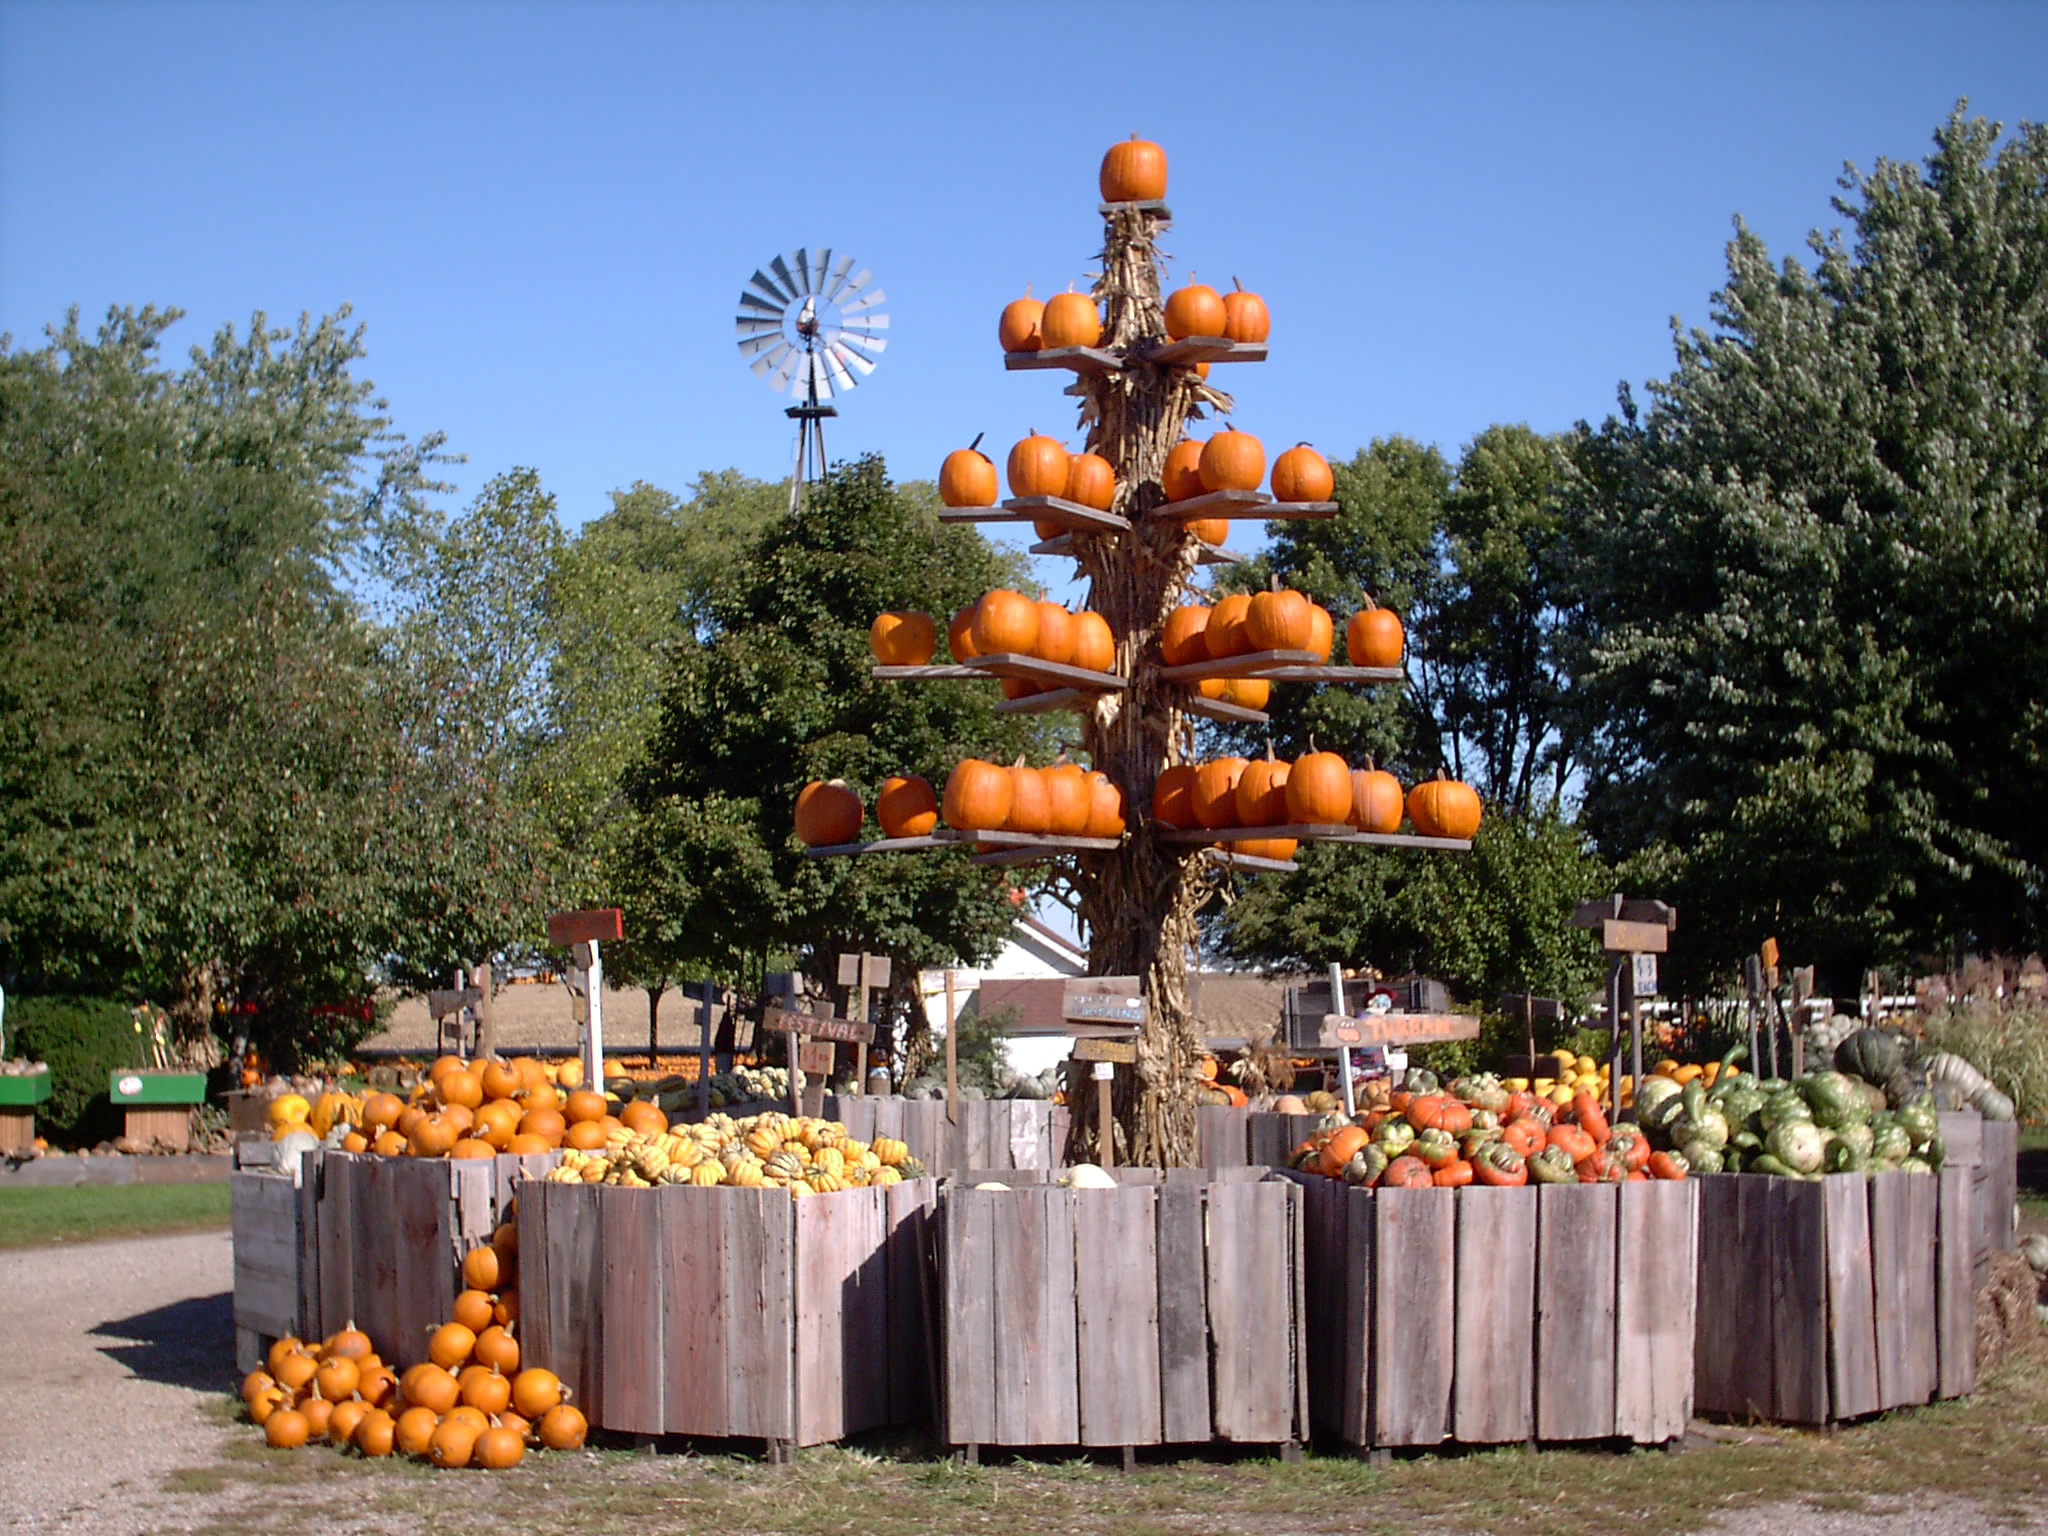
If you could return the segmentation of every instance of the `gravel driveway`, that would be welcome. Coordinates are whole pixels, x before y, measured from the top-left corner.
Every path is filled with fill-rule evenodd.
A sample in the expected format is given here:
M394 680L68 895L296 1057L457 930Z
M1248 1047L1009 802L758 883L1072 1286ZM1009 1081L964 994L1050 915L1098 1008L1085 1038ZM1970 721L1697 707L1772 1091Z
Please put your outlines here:
M232 1432L200 1413L201 1400L233 1384L232 1242L227 1230L0 1251L0 1530L121 1536L176 1523L186 1499L163 1490L167 1472L213 1463Z

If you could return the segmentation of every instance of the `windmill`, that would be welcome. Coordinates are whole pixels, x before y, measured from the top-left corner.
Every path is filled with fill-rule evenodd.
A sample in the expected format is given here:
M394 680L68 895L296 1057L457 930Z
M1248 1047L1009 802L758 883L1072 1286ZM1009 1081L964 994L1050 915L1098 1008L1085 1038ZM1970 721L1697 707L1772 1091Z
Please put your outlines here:
M879 307L887 297L879 287L867 291L873 275L850 256L836 257L828 247L813 254L801 247L787 257L775 256L765 270L757 269L740 295L736 324L739 350L756 376L766 379L778 391L800 391L802 400L784 412L799 424L789 500L792 513L800 504L805 484L826 471L823 420L838 414L830 399L847 393L874 370L885 346L888 317Z

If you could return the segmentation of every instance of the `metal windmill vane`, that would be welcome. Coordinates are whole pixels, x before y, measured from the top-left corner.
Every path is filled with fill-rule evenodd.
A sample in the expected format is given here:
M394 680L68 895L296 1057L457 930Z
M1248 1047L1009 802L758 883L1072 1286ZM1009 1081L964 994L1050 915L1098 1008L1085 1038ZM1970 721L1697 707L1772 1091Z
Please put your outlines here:
M742 291L735 322L739 349L755 375L768 381L778 392L794 389L803 399L784 412L799 423L789 501L792 513L800 503L804 485L826 471L823 420L838 414L830 399L848 393L873 372L885 347L889 317L880 307L887 297L879 287L868 289L874 277L851 256L836 256L830 248L799 248L786 257L778 255L763 269L757 269Z

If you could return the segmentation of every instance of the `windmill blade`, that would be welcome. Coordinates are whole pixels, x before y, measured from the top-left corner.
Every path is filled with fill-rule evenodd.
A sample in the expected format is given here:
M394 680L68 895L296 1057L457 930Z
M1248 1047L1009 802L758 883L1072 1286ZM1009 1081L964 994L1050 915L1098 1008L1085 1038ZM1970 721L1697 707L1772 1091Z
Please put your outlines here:
M781 318L743 312L735 317L735 327L737 332L744 335L751 335L781 330Z
M827 345L846 349L872 366L873 358L886 348L886 341L876 338L871 338L841 330L835 330L824 339Z
M856 381L848 371L841 360L837 348L825 347L817 356L830 371L834 386L841 393L850 392L856 385Z
M795 295L790 292L786 292L781 288L761 270L757 268L749 281L751 286L756 287L785 307ZM779 260L774 265L780 265Z
M878 306L886 302L886 292L877 288L872 294L864 294L840 306L842 314L849 318L866 311L876 310Z
M847 288L847 278L854 264L854 258L850 256L842 257L832 272L825 293L826 298L836 303L840 293ZM828 249L826 256L831 255Z
M737 344L743 356L752 356L774 348L779 344L788 344L779 330L761 336L742 338Z
M771 261L770 266L781 279L784 286L789 289L793 298L800 295L805 291L791 274L784 257L778 255Z
M797 279L800 285L799 293L807 295L815 292L812 267L808 255L808 248L798 248L792 255L791 259L796 271Z
M808 358L806 352L792 345L780 364L775 370L770 381L774 388L779 391L785 390Z
M876 365L874 361L863 356L854 348L843 342L831 344L828 350L843 369L849 367L855 370L863 377L871 375ZM846 387L851 388L855 380L851 380Z
M744 311L749 311L762 318L773 319L777 324L788 306L786 302L780 303L761 298L751 293L743 292L738 301Z
M841 323L843 329L862 334L889 329L890 321L888 315L863 315L847 316L842 310Z
M755 359L751 365L752 372L758 377L766 377L775 366L796 350L793 345L784 340L778 340L778 344L765 354ZM783 387L781 381L775 381L775 387L779 389Z

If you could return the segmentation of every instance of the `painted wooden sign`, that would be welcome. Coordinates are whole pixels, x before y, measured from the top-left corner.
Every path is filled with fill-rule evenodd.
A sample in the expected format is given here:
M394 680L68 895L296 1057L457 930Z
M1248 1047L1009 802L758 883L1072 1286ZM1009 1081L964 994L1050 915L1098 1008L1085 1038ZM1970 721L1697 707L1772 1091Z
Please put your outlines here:
M1320 1043L1326 1046L1386 1046L1478 1038L1481 1020L1471 1015L1390 1012L1357 1017L1326 1013L1321 1026Z
M792 1011L770 1005L764 1009L763 1029L770 1031L795 1033L817 1040L860 1044L871 1043L875 1037L874 1024L840 1018Z
M1100 1038L1085 1038L1075 1040L1072 1056L1074 1060L1128 1065L1135 1064L1137 1057L1137 1042Z
M547 931L550 942L557 945L620 940L623 936L622 909L614 907L552 913L547 919Z

